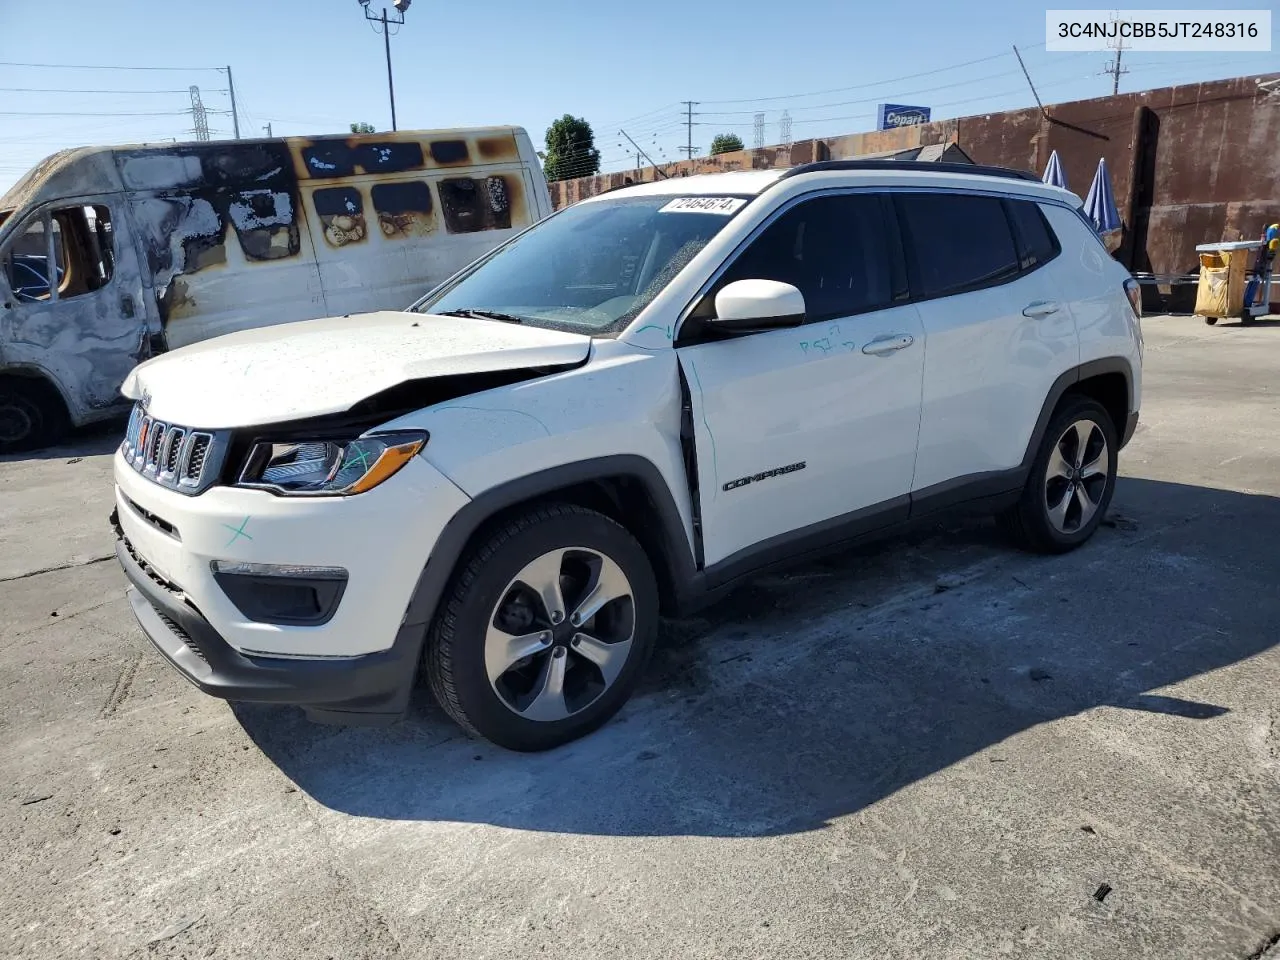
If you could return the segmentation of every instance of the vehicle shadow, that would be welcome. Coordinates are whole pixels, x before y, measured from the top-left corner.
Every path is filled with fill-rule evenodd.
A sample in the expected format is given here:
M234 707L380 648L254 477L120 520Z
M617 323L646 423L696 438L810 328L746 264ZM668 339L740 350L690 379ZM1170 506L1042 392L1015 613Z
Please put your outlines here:
M56 445L37 450L8 454L0 454L0 463L9 463L39 460L53 460L110 454L122 441L128 414L94 423L70 432L61 442Z
M599 835L769 836L817 829L977 753L992 750L1023 730L1095 708L1112 707L1176 717L1186 723L1214 722L1228 707L1181 698L1159 689L1262 653L1274 645L1280 608L1274 545L1280 538L1280 498L1136 479L1122 479L1107 527L1087 547L1060 558L1033 557L1004 547L989 523L969 523L851 551L744 588L699 619L669 624L641 692L613 722L595 734L550 753L522 756L464 736L423 694L409 719L389 728L333 728L309 724L297 711L249 705L233 708L254 742L303 790L325 807L360 817L485 823L521 829Z

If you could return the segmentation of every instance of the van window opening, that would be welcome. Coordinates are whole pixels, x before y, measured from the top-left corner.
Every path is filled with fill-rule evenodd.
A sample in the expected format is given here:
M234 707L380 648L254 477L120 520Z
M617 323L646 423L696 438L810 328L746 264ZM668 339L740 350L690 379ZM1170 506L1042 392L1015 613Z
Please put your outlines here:
M6 254L4 266L11 290L19 303L67 299L95 291L107 285L114 274L114 244L109 210L103 205L87 205L59 209L32 222L23 233L14 240ZM52 243L52 271L50 267L50 234L46 234L46 222L50 228Z

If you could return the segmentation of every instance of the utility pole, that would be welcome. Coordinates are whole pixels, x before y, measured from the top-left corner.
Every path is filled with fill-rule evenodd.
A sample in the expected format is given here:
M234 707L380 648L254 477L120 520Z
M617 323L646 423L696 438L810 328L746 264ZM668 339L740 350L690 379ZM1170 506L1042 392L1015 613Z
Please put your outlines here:
M392 132L398 130L395 102L394 86L391 55L389 25L402 26L405 22L405 14L412 0L391 0L399 15L397 19L389 19L385 5L379 17L371 15L368 8L371 0L358 0L363 10L365 19L381 26L381 31L384 37L384 42L391 115Z
M1044 119L1048 120L1049 116L1040 98L1019 51L1015 44L1013 50L1030 88L1039 109Z
M668 178L667 174L659 168L658 164L628 135L625 130L620 129L619 133L627 139L635 149L638 155L644 157L654 169L656 175L664 179Z
M273 138L272 122L268 122L263 129L266 133L267 138Z
M193 131L196 141L209 141L211 138L208 126L206 109L203 104L198 86L192 85L189 89L191 101L191 111L193 118Z
M1114 60L1103 69L1102 73L1111 75L1113 79L1113 96L1118 94L1119 79L1121 75L1129 72L1127 68L1121 68L1122 53L1124 48L1122 39L1117 39L1116 43Z
M386 58L392 128L393 132L398 130L395 103L394 86L391 57L389 32L387 12L385 6L382 11L382 30L384 37L385 52Z
M1123 39L1117 26L1128 22L1118 20L1113 14L1112 23L1117 25L1116 35L1114 41L1108 39L1107 46L1114 46L1115 52L1114 60L1102 69L1101 74L1113 76L1113 96L1118 94L1119 80L1121 75L1130 71L1121 67L1122 54L1124 47Z
M684 101L687 109L687 117L686 121L687 131L687 143L686 147L682 148L686 154L687 158L692 159L694 152L692 140L693 113L692 108L698 102L690 101Z
M233 131L235 139L240 139L240 133L238 121L238 115L234 84L231 67L229 65L225 68L228 79L228 83L231 105L231 110L233 121Z

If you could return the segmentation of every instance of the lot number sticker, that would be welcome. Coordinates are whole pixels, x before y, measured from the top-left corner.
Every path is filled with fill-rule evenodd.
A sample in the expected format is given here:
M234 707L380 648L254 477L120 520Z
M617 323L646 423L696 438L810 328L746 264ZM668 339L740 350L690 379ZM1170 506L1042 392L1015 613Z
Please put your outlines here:
M744 206L747 201L743 198L700 196L679 198L670 202L661 208L659 212L698 212L715 214L727 216L731 215Z

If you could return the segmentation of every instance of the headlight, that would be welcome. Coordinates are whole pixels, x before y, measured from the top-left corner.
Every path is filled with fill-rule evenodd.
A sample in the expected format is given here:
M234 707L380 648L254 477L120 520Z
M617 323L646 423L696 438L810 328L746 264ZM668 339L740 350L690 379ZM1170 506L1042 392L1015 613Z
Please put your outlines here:
M348 441L318 440L302 440L287 442L261 442L254 445L239 478L238 486L265 489L287 495L310 496L338 496L362 493L377 486L398 472L428 442L426 433L405 432L372 436Z

